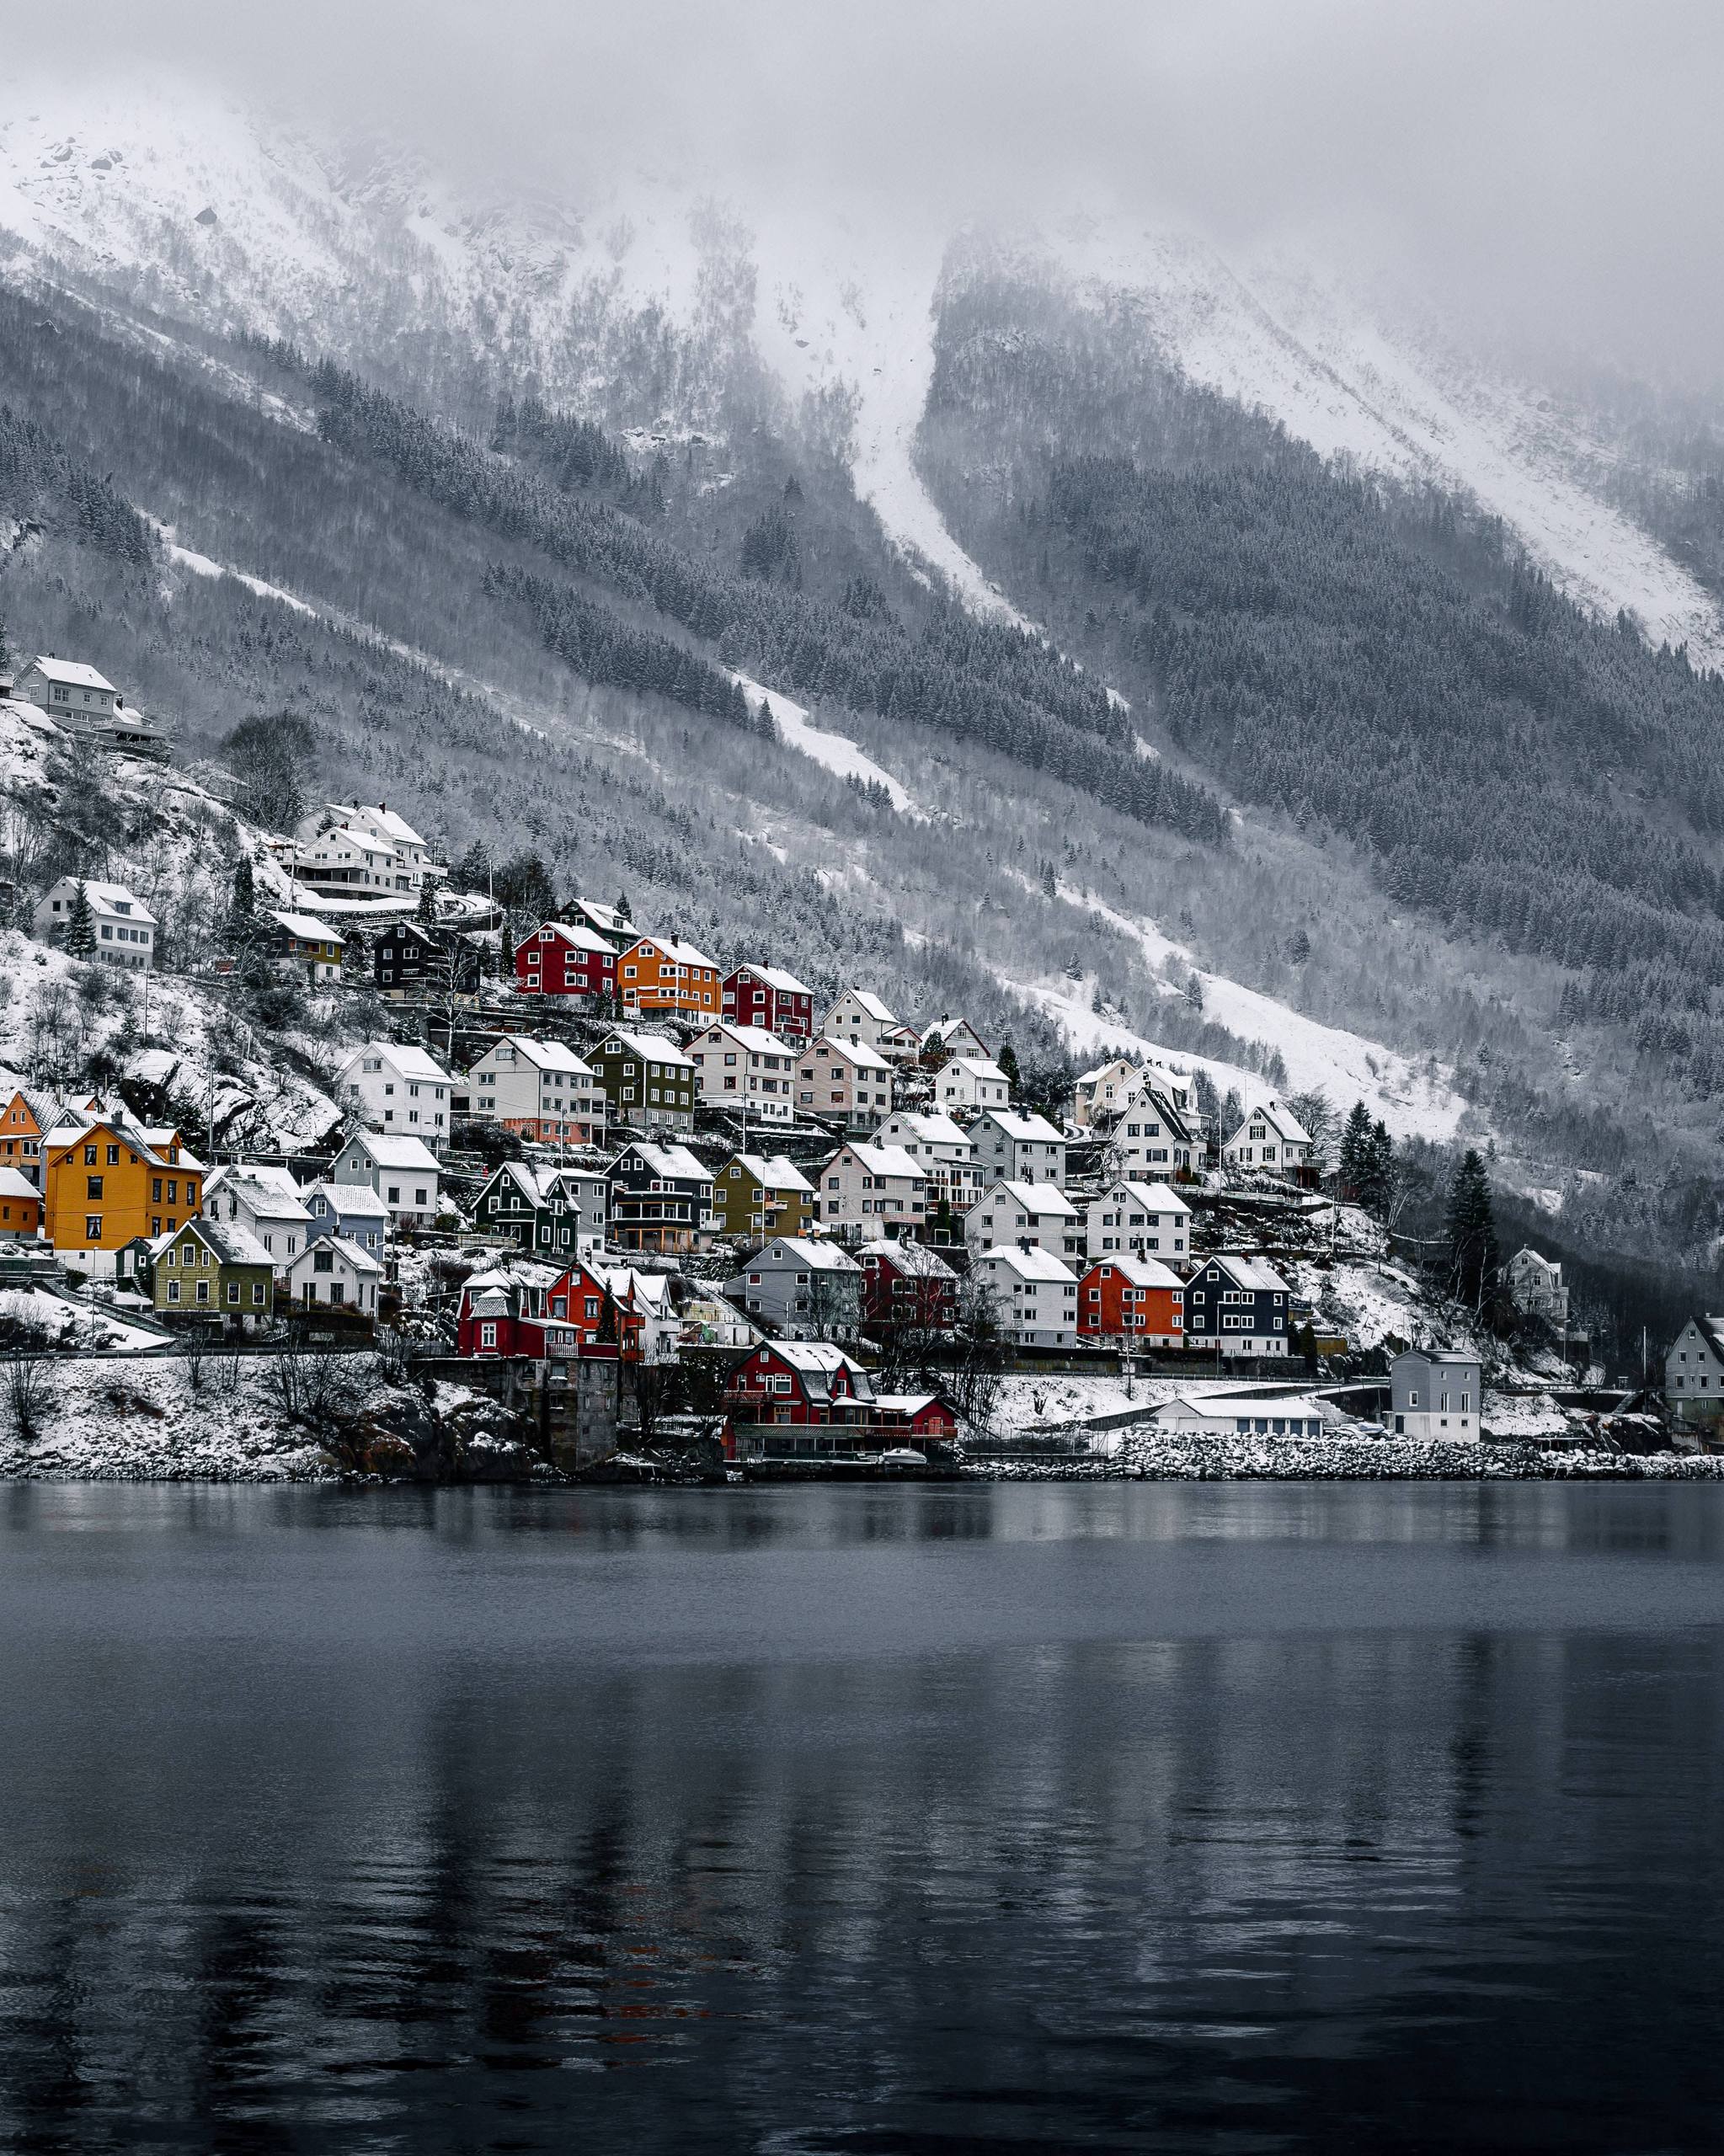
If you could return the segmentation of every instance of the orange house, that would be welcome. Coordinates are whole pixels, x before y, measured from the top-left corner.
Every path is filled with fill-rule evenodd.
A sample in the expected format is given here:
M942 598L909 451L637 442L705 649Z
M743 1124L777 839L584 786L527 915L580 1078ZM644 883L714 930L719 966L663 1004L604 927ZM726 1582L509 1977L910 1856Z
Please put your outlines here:
M1183 1284L1177 1274L1155 1259L1128 1254L1112 1254L1090 1266L1080 1287L1077 1331L1081 1337L1113 1339L1134 1345L1178 1348L1184 1345Z
M694 947L672 937L641 937L622 953L616 964L616 991L626 1014L673 1013L693 1017L718 1014L723 985L717 965Z
M23 1091L15 1091L0 1115L0 1169L9 1168L20 1171L31 1183L38 1183L40 1175L40 1141L44 1134L37 1113Z
M117 1120L99 1119L80 1129L51 1133L44 1143L45 1208L47 1237L56 1251L115 1254L136 1236L157 1237L200 1212L202 1193L202 1165L184 1150L175 1131L144 1131Z
M40 1233L42 1216L42 1202L40 1193L18 1169L0 1166L0 1241L35 1236Z

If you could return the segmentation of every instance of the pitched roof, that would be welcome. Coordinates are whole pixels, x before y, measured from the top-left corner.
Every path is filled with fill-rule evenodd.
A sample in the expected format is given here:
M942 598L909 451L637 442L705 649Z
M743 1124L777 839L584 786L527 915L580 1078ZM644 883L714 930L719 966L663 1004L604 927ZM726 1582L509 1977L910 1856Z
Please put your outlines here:
M1240 1288L1289 1293L1289 1284L1265 1262L1240 1254L1214 1253L1199 1262L1198 1273L1209 1266L1218 1267Z
M368 1055L387 1061L400 1075L410 1081L421 1081L448 1085L451 1076L422 1047L384 1041L370 1041L350 1057L339 1073L343 1078Z
M990 1184L977 1203L976 1210L993 1198L995 1193L1003 1192L1027 1211L1077 1218L1081 1210L1060 1186L1049 1182L1033 1183L1001 1177Z
M767 1189L785 1189L813 1194L814 1187L786 1155L766 1156L739 1151L730 1158L742 1166L745 1171Z
M1260 1118L1269 1123L1285 1144L1311 1144L1310 1134L1285 1106L1278 1101L1272 1099L1260 1102L1248 1109L1228 1141L1230 1145L1237 1143L1241 1133L1253 1118Z
M1015 1142L1065 1142L1063 1133L1038 1113L1025 1114L1006 1109L985 1110L980 1120L992 1123Z
M381 1262L373 1255L350 1240L340 1236L323 1236L309 1242L288 1267L290 1273L306 1269L315 1271L315 1266L307 1267L307 1260L318 1250L332 1249L339 1253L344 1262L357 1272L382 1275L384 1268Z
M678 1145L660 1146L645 1139L631 1141L611 1164L613 1169L629 1154L636 1155L648 1165L650 1173L662 1179L713 1182L713 1174L688 1148Z
M38 655L18 671L21 674L33 665L51 682L117 693L114 685L93 667L85 663L64 661L47 655Z
M472 1067L477 1069L504 1046L511 1047L520 1059L532 1065L536 1069L554 1070L578 1075L594 1075L591 1066L565 1043L554 1040L541 1040L525 1035L510 1035L505 1041L495 1043Z
M899 1111L889 1121L883 1129L898 1126L904 1134L927 1145L956 1145L972 1154L974 1150L973 1140L963 1129L943 1113Z
M1130 1202L1140 1205L1147 1211L1189 1214L1190 1208L1168 1186L1161 1182L1148 1183L1127 1178L1120 1178L1107 1184L1098 1196L1090 1202L1093 1204L1105 1203L1118 1193L1126 1193Z
M614 955L614 947L600 934L592 928L558 920L543 921L539 930L522 940L522 948L528 942L545 940L548 931L557 940L583 950Z
M33 1184L15 1168L0 1166L0 1195L8 1198L40 1198L40 1195Z
M274 1176L256 1175L240 1166L222 1176L219 1184L213 1176L205 1184L205 1200L222 1192L237 1198L252 1211L275 1220L308 1221L313 1217L304 1203L298 1188L289 1177L286 1190Z
M854 1258L836 1244L802 1238L783 1236L772 1238L761 1252L763 1257L771 1251L787 1252L798 1262L808 1265L810 1269L827 1272L859 1273L862 1268Z
M737 1023L729 1020L718 1020L705 1027L691 1046L697 1046L715 1033L734 1041L747 1053L771 1055L793 1059L801 1052L798 1047L765 1028Z
M859 1377L867 1376L865 1369L834 1343L818 1342L795 1342L785 1340L770 1342L770 1353L805 1374L832 1373L842 1368Z
M600 1051L612 1040L622 1042L627 1051L643 1059L694 1069L692 1059L685 1050L668 1037L659 1034L615 1029L607 1034Z
M330 942L339 944L345 941L339 932L323 921L304 914L271 910L270 917L289 934L302 940Z
M1088 1279L1107 1267L1121 1273L1129 1286L1182 1290L1183 1283L1179 1275L1156 1259L1130 1253L1108 1252L1092 1261L1084 1277Z
M733 974L747 973L781 993L813 995L813 991L793 974L783 969L771 966L745 962L734 969Z
M364 1215L387 1219L388 1204L366 1184L338 1184L322 1179L306 1188L302 1195L309 1206L311 1199L320 1196L335 1214Z
M1036 1246L1027 1250L1014 1246L1001 1245L979 1253L972 1260L972 1270L976 1267L1002 1266L1027 1282L1077 1283L1077 1278L1055 1254Z
M259 1266L273 1268L274 1262L271 1255L250 1232L234 1223L216 1223L195 1215L184 1223L180 1229L168 1231L152 1246L152 1251L166 1248L189 1230L210 1247L220 1263Z
M872 991L861 989L849 989L843 993L855 1001L867 1017L878 1023L896 1025L899 1022L895 1015L878 995ZM844 1001L842 995L837 1001Z
M961 1031L967 1031L979 1042L982 1038L979 1032L961 1015L943 1017L929 1026L921 1036L924 1043L943 1042Z
M384 1134L367 1129L356 1132L349 1144L362 1148L378 1166L438 1171L438 1161L420 1139L406 1134Z
M956 1279L955 1270L930 1246L910 1240L899 1241L883 1237L858 1246L857 1257L873 1256L889 1259L896 1270L905 1275L921 1278Z
M717 971L716 963L692 945L671 936L643 933L627 949L632 952L644 944L652 944L669 962L686 966L706 968Z
M822 1035L820 1039L801 1051L804 1055L822 1046L829 1048L835 1056L850 1061L857 1068L890 1072L893 1067L889 1061L867 1043L845 1041Z
M853 1142L839 1150L841 1154L847 1152L856 1159L865 1172L876 1176L926 1180L926 1171L921 1161L897 1146L880 1146Z
M75 887L81 882L90 906L97 913L116 913L124 909L124 917L131 921L155 925L157 917L127 887L115 883L66 877L59 882Z
M942 1075L949 1071L964 1071L977 1078L995 1081L1010 1085L1006 1074L997 1063L989 1059L969 1057L953 1057L942 1068Z
M384 804L332 803L327 805L343 820L363 814L389 838L399 844L423 846L424 841L422 836L397 813L387 809Z

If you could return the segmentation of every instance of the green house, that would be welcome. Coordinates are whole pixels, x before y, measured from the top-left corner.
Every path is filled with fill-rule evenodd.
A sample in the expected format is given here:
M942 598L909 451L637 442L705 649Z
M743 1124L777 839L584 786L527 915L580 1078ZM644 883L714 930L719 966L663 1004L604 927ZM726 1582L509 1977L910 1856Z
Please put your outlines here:
M219 1319L226 1331L251 1331L269 1321L274 1312L274 1259L253 1235L236 1225L195 1218L158 1240L152 1248L153 1277L152 1299L157 1313L166 1320Z

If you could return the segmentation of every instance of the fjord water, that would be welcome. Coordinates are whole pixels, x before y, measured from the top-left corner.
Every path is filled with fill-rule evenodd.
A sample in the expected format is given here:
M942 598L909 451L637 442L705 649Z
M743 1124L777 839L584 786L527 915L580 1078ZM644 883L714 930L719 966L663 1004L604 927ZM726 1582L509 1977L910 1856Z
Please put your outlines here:
M0 2148L222 2151L1225 2149L1702 2149L1724 2140L1724 1489L1700 1486L1113 1485L820 1491L403 1493L63 1485L0 1492Z

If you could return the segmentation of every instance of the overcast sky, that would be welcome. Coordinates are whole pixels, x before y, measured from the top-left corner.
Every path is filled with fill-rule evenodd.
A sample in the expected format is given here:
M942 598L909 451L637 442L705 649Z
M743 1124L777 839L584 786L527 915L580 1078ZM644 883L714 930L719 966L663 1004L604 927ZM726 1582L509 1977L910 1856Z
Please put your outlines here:
M1288 227L1348 232L1517 339L1551 339L1715 378L1723 318L1716 232L1724 189L1724 6L1713 0L1195 0L1177 7L1124 0L0 0L8 53L82 68L99 55L168 61L259 95L297 97L333 120L411 135L481 182L585 188L617 163L739 177L744 187L866 188L894 217L939 220L1064 207L1086 195L1190 219L1236 243Z

